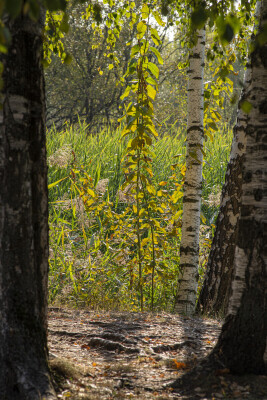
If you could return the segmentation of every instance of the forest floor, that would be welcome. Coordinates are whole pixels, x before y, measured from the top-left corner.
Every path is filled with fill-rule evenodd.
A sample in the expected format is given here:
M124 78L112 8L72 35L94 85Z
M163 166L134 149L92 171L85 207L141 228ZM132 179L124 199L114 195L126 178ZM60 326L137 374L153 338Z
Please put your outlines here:
M100 312L49 307L49 340L50 362L55 382L58 398L75 400L148 399L166 400L171 399L192 400L243 399L254 400L267 399L267 377L250 375L240 377L229 374L227 370L215 370L208 374L199 368L201 360L211 351L217 340L221 327L221 321L196 317L190 318L164 313L159 314L145 313ZM173 385L174 380L179 383Z

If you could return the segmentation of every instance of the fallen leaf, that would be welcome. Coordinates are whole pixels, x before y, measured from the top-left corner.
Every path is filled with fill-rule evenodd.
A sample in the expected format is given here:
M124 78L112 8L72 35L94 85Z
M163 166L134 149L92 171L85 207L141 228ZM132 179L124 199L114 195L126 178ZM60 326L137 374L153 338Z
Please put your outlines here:
M229 374L230 372L231 371L227 368L223 368L225 369L220 369L215 371L215 374L216 376Z
M90 346L86 345L87 344L83 344L82 343L81 348L84 349L90 350Z
M173 360L174 362L176 370L177 369L185 369L189 367L184 363L182 362L179 362L175 359Z

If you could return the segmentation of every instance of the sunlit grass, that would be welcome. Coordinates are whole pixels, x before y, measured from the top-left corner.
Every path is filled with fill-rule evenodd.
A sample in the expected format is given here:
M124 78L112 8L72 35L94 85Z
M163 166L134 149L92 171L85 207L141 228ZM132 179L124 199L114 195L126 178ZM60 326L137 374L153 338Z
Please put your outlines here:
M109 308L122 308L132 310L138 310L138 294L129 291L129 276L127 266L130 255L117 245L109 245L108 251L105 244L105 228L101 225L101 221L91 220L79 198L78 191L69 179L72 169L79 168L89 174L95 186L104 179L106 187L100 197L113 203L114 210L118 205L118 190L124 179L121 164L126 147L126 140L120 140L120 130L103 130L97 135L91 135L85 124L66 126L60 133L53 129L47 133L47 146L49 170L48 182L51 187L49 191L50 249L50 302L66 302L78 305L85 304L92 307ZM205 141L205 152L203 172L203 200L202 211L204 227L202 227L203 238L209 234L218 211L218 200L223 181L231 144L231 134L217 134L213 141L209 140ZM153 146L155 157L153 161L154 179L156 183L167 180L172 174L171 165L176 164L183 165L185 158L185 133L180 131L174 136L167 134L156 141ZM169 260L169 270L158 276L156 284L156 308L170 310L175 293L177 264L174 260L178 251L179 238L173 238L170 248L174 248L166 256ZM207 254L204 239L201 243L202 265ZM149 273L144 285L148 297L149 291Z

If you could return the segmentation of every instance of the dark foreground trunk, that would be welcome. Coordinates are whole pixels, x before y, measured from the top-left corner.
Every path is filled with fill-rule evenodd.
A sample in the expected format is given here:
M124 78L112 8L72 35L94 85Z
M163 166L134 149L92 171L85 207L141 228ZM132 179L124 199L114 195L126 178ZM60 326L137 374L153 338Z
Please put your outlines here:
M12 36L12 42L7 55L2 57L4 65L4 87L2 91L3 108L0 115L0 270L0 400L17 400L54 399L55 395L51 383L47 361L48 357L46 333L47 325L48 232L47 180L44 115L44 84L41 60L42 54L42 24L31 20L26 16L21 15L13 21L6 21Z
M240 212L241 200L242 176L242 170L246 144L245 129L247 122L247 115L240 109L238 113L237 122L234 128L234 132L230 158L227 169L225 179L225 183L222 190L221 203L219 212L216 224L216 228L207 265L205 277L198 301L197 310L205 314L211 313L217 315L224 316L227 312L231 291L231 284L233 277L233 265L234 261L235 245L237 237L237 229ZM250 83L251 70L249 64L246 72L245 87L246 89ZM241 103L246 93L244 91L240 101Z
M246 93L246 99L252 107L248 116L247 125L245 130L247 141L242 177L242 190L241 209L239 221L234 266L234 276L228 314L216 347L213 354L219 357L231 372L238 374L250 373L261 374L266 373L267 303L267 158L266 146L267 140L267 42L263 44L261 32L265 29L267 21L267 0L261 0L259 28L260 32L259 39L255 41L256 48L251 55L251 83Z

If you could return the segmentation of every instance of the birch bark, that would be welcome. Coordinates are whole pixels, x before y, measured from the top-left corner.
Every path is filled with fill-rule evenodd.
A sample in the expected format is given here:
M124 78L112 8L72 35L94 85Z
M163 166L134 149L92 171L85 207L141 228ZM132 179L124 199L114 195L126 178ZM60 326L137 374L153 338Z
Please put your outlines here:
M56 399L49 375L46 332L47 326L47 290L48 268L48 216L47 193L47 175L45 141L45 111L44 84L42 64L42 24L29 19L24 13L6 23L11 33L12 42L6 55L0 57L4 64L2 98L3 107L0 113L0 278L0 396L2 400L23 400Z
M247 125L245 130L247 141L242 177L242 189L241 208L235 253L234 270L234 276L228 313L217 344L212 355L219 357L232 372L240 374L247 373L263 374L267 372L266 358L267 354L266 344L267 332L267 228L267 169L266 154L267 132L267 41L263 46L257 41L257 45L251 56L251 82L247 89L245 98L252 106L251 112L248 114ZM259 29L263 33L267 23L267 0L261 0Z
M242 169L246 145L245 129L247 124L248 115L239 107L236 124L234 128L230 159L227 168L224 185L222 190L220 210L217 219L215 232L209 257L204 281L199 298L197 307L201 312L206 313L210 312L223 315L227 312L231 290L231 285L233 274L233 265L235 246L237 235L237 228L240 211L241 201ZM240 101L240 105L246 95L245 91L251 83L251 66L248 62L244 83L244 89Z
M233 277L233 266L235 250L235 245L237 238L237 230L241 204L242 171L246 145L246 140L245 129L247 125L247 114L239 107L236 124L234 128L232 145L230 159L227 168L224 185L222 191L220 208L216 224L216 228L207 266L205 277L197 305L197 309L206 314L210 312L221 315L226 315L229 303L231 292L231 284ZM244 81L244 88L242 92L239 105L245 100L247 95L246 92L251 82L251 59L248 60ZM255 16L259 18L261 2L257 1Z
M203 85L205 50L205 29L197 31L197 42L190 54L188 75L189 79L188 88L188 110L187 133L186 170L184 186L183 211L182 233L180 251L180 267L181 271L178 280L178 287L174 310L176 313L192 314L195 310L198 276L199 244L200 211L201 203L202 184L203 140L203 116L204 94Z

